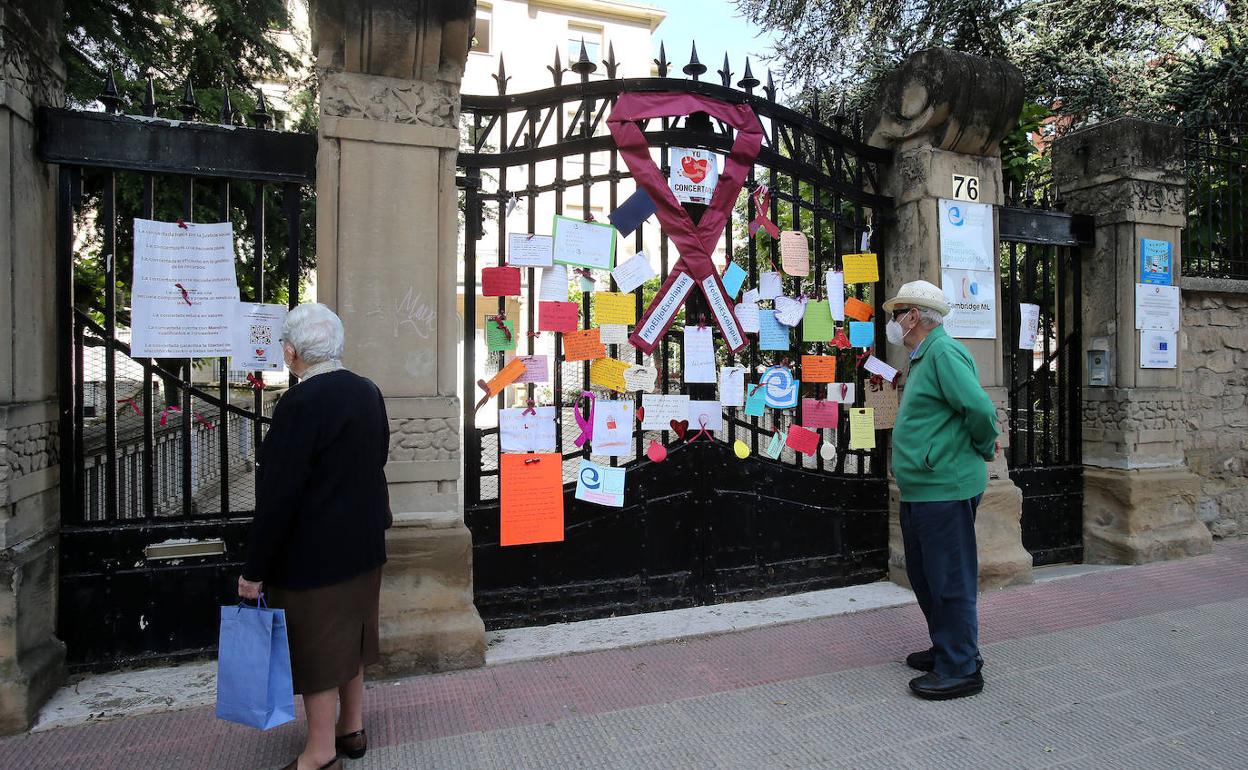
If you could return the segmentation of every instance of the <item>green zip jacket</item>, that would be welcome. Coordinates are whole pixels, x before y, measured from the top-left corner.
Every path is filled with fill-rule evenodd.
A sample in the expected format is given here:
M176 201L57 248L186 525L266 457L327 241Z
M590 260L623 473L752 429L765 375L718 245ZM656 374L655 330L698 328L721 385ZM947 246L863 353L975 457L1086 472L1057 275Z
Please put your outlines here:
M968 350L939 326L929 332L911 361L893 434L892 458L893 470L903 502L953 501L970 499L984 492L987 481L986 461L993 459L998 431L994 405L980 385L977 368Z

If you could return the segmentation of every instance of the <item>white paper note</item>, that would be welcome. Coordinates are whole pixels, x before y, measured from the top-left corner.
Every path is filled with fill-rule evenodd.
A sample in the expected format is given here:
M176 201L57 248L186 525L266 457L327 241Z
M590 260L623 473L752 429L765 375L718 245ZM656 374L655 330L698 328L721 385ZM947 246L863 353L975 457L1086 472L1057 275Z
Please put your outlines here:
M844 273L839 271L831 271L825 274L827 292L832 318L837 321L844 321L844 301L845 297L844 286Z
M802 321L806 302L805 298L793 298L782 296L775 299L775 317L777 321L785 326L794 327Z
M499 411L499 429L501 452L534 452L555 451L556 445L555 422L555 406L533 408L532 413L526 415L527 408L506 408Z
M744 406L744 367L724 367L720 370L719 387L720 402L724 406Z
M896 378L898 371L886 363L872 355L870 355L862 366L872 373L880 375L886 381L891 382Z
M622 324L604 324L599 326L601 342L605 345L614 344L627 344L627 339L629 326Z
M632 447L632 431L634 423L634 401L615 401L599 399L594 406L593 437L590 450L593 455L612 456L620 456L630 454Z
M684 363L683 378L685 383L716 383L715 359L712 332L710 327L701 328L694 326L686 326L684 332L684 342L683 347Z
M834 382L827 384L827 400L834 401L839 403L852 405L855 399L855 383L844 383Z
M779 296L783 293L781 277L778 272L770 271L759 274L760 282L758 293L760 299L773 299Z
M597 269L609 270L613 267L616 230L608 224L584 221L562 216L555 216L553 227L553 259L555 263L581 266Z
M1034 351L1038 331L1039 305L1027 303L1020 303L1020 319L1018 343L1019 349Z
M631 292L647 281L655 278L656 274L650 264L649 259L644 252L638 252L632 257L617 266L611 271L619 291L624 292Z
M539 300L564 302L568 301L569 293L568 271L565 265L554 265L542 269L539 291Z
M508 240L507 264L514 266L529 267L546 267L552 265L552 237L547 235L538 235L522 233L511 233Z
M688 419L690 398L686 395L673 395L643 394L642 399L644 418L642 425L643 430L671 430L670 422L674 420L679 422Z
M720 402L712 400L690 400L689 405L689 427L687 436L690 437L698 431L703 429L713 432L722 430L722 411Z
M657 379L657 368L652 366L634 365L624 371L625 388L629 391L650 391L654 389Z
M759 334L759 309L756 303L752 302L738 304L736 307L736 314L738 321L741 325L743 332Z

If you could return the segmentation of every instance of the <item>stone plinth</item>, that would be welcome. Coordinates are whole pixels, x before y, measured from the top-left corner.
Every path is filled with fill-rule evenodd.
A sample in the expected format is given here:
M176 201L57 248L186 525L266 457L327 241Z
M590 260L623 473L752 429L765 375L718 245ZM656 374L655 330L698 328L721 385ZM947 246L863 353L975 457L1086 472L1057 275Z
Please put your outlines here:
M459 326L457 313L458 207L454 181L458 143L459 87L468 50L472 3L389 0L312 0L313 41L321 92L317 219L318 287L319 297L341 314L346 332L345 364L376 382L385 395L391 430L390 460L386 470L395 522L387 537L389 560L384 575L381 608L383 668L388 675L469 667L484 663L484 627L472 601L471 533L465 527L459 501L461 408L456 393Z

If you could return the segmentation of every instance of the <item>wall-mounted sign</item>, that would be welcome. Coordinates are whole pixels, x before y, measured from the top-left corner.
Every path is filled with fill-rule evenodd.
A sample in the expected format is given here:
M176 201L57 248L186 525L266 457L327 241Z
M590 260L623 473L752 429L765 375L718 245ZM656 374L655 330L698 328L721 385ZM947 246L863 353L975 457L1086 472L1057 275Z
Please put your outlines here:
M965 175L954 173L952 176L952 182L953 198L960 200L971 201L978 201L980 193L979 178L976 176Z
M1140 367L1144 369L1177 369L1177 332L1157 330L1140 330L1139 335Z
M1154 284L1170 286L1174 284L1173 276L1172 245L1169 241L1149 239L1140 239L1140 282L1146 284Z
M991 205L944 199L938 199L940 261L942 268L953 268L965 270L994 271L997 258L995 247L993 209Z

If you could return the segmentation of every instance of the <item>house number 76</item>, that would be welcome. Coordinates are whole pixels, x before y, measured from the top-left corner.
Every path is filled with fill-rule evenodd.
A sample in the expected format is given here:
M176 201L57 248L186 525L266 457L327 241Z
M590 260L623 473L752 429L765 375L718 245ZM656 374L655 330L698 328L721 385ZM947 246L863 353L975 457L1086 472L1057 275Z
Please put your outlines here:
M975 201L979 201L979 178L975 176L963 175L954 173L952 177L953 198L962 200Z

